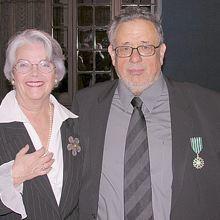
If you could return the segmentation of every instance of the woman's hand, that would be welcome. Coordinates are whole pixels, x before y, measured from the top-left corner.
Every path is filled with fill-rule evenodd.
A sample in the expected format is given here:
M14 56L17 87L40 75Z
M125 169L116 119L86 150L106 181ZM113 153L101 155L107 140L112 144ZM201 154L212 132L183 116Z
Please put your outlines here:
M16 186L24 182L24 181L32 179L38 176L44 175L48 173L52 168L53 167L51 167L54 161L54 159L52 159L53 155L53 153L47 152L45 155L45 148L42 147L42 148L32 153L28 154L27 153L29 149L29 145L25 145L17 154L14 163L12 167L12 176L14 185Z

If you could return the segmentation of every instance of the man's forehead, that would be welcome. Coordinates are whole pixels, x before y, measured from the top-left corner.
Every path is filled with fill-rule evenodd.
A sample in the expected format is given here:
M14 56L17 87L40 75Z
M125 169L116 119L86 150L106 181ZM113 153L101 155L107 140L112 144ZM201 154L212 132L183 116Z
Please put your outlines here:
M148 45L153 43L147 40L145 41L142 40L137 42L135 42L131 40L131 41L120 42L123 44L121 45L127 46L135 44L138 44L135 46L142 45Z
M121 29L124 28L128 28L134 30L135 26L136 28L140 27L145 26L145 27L155 29L155 26L153 22L149 20L147 20L140 18L136 18L131 20L120 22L122 23L119 23L116 29L116 31Z
M158 34L154 25L151 21L147 21L142 19L134 19L136 20L127 21L120 24L117 29L115 35L115 42L121 44L125 45L136 44L134 45L141 44L149 44L156 43L158 39Z

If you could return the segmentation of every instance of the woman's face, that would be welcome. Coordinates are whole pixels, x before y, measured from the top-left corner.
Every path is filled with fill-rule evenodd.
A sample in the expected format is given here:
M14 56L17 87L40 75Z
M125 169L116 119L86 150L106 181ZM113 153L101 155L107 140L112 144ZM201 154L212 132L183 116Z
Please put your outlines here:
M16 60L15 67L13 73L15 84L14 84L16 91L16 99L22 103L37 101L42 102L49 98L49 96L54 86L55 77L55 69L53 64L48 61L48 57L43 44L39 42L35 42L33 43L29 43L22 46L17 49L16 54ZM47 72L48 69L52 71Z

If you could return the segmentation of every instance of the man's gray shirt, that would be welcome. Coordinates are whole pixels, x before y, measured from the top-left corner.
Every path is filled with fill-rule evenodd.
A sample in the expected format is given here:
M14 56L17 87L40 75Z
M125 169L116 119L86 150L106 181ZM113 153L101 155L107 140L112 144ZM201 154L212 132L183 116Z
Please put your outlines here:
M168 90L165 81L161 73L158 80L151 86L144 91L140 96L143 102L143 106L142 109L145 116L148 133L148 137L150 160L151 173L154 220L169 220L171 203L172 168L172 148L170 111ZM133 108L130 102L134 96L128 89L120 79L119 84L114 94L111 106L106 130L101 177L100 184L98 211L98 220L120 220L124 219L124 197L123 192L124 170L124 156L126 136L129 123Z

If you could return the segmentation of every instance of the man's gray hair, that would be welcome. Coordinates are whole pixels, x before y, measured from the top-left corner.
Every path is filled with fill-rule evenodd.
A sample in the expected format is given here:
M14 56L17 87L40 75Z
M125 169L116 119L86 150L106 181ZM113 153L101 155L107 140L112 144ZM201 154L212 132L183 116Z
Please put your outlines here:
M64 77L65 73L64 56L61 48L58 42L47 33L43 31L34 29L28 29L18 33L9 40L8 45L6 52L6 59L4 69L4 73L6 78L10 81L12 80L13 76L13 70L16 60L16 50L26 44L35 43L41 43L43 44L49 60L50 61L54 64L56 68L57 80L60 81Z
M138 7L126 7L125 9L121 10L121 13L113 19L113 20L110 24L108 30L108 36L110 44L114 45L115 43L115 35L117 31L118 26L122 23L130 21L137 19L141 19L152 22L155 27L159 37L159 42L160 44L164 42L163 34L163 30L161 24L161 23L157 16L153 14L145 9Z

